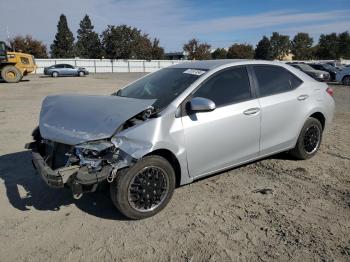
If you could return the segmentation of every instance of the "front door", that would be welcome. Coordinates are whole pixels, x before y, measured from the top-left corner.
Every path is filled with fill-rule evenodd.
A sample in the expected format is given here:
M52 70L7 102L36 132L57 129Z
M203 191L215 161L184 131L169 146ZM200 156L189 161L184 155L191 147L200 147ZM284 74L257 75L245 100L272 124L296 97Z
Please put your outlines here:
M76 75L77 73L73 66L68 64L66 64L65 67L64 72L65 70L65 75Z
M258 99L253 96L247 71L244 66L239 66L220 71L206 80L191 97L202 97L207 98L215 102L216 106L215 110L208 112L188 112L182 119L184 129L189 173L191 177L197 177L212 173L257 157L259 150L260 122L260 107Z

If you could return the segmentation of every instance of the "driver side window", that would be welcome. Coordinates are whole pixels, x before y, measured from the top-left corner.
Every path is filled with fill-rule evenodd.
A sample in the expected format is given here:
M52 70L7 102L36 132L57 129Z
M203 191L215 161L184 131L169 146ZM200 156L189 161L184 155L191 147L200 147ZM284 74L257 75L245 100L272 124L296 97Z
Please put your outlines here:
M213 101L217 107L223 106L231 104L250 99L252 97L251 92L249 79L247 71L245 67L233 67L220 72L215 75L208 80L194 93L193 97L201 97L209 99Z

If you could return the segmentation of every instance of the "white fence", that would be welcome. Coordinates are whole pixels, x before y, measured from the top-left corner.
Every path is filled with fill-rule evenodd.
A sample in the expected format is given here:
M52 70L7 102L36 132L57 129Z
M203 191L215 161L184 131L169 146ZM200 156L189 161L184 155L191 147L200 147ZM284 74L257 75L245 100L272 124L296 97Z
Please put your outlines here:
M180 63L185 61L183 60L125 60L120 60L98 59L36 59L37 68L34 74L42 74L44 68L55 64L69 64L75 66L83 67L87 69L90 73L108 73L131 72L152 72L159 69L175 64Z
M159 69L175 64L185 62L186 60L126 60L120 60L98 59L80 59L36 59L37 68L34 74L42 74L44 68L55 64L69 64L75 66L85 67L90 73L108 73L131 72L152 72ZM335 60L322 60L324 61L317 60L303 61L302 62L329 62ZM342 60L341 62L344 64L350 64L350 60Z

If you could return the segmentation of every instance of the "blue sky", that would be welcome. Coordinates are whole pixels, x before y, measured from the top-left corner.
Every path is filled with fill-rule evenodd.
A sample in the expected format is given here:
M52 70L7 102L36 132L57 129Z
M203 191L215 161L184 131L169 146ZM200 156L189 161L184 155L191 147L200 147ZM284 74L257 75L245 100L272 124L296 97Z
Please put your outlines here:
M225 0L218 1L200 0L57 0L53 1L45 0L16 0L16 5L8 5L5 0L0 0L0 39L5 39L7 35L7 27L11 38L18 34L30 34L43 41L49 46L53 40L59 15L63 13L67 15L69 26L76 36L79 22L86 13L90 16L97 32L101 33L108 24L126 24L140 28L151 36L159 38L166 51L176 51L181 50L184 43L194 37L211 44L213 48L220 47L227 47L234 43L247 43L255 45L263 35L269 35L274 31L290 35L292 37L298 32L308 32L316 41L321 33L350 31L350 0L251 0L247 1Z

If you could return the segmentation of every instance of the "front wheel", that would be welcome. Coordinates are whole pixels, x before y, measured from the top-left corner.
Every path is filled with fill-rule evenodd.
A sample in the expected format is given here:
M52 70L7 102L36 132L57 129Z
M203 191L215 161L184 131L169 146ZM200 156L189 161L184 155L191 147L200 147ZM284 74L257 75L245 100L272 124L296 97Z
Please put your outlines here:
M56 71L52 73L52 77L56 78L57 76L58 78L59 73L58 75L58 71L57 73Z
M82 71L81 70L78 74L79 77L81 77L85 76L85 73Z
M8 83L15 83L19 82L22 78L23 77L21 71L14 66L10 65L6 66L1 69L1 76L4 81Z
M303 127L301 131L295 147L291 150L291 154L298 159L304 160L310 158L314 156L318 150L320 146L322 138L322 133L323 129L321 123L316 119L312 117L308 118Z
M110 193L112 201L119 211L127 217L133 219L141 219L153 216L162 210L169 202L173 194L175 187L175 173L173 168L167 160L159 156L147 156L128 169L121 172L117 176L114 182L110 186Z
M345 85L350 86L350 76L345 76L342 80L343 85Z

